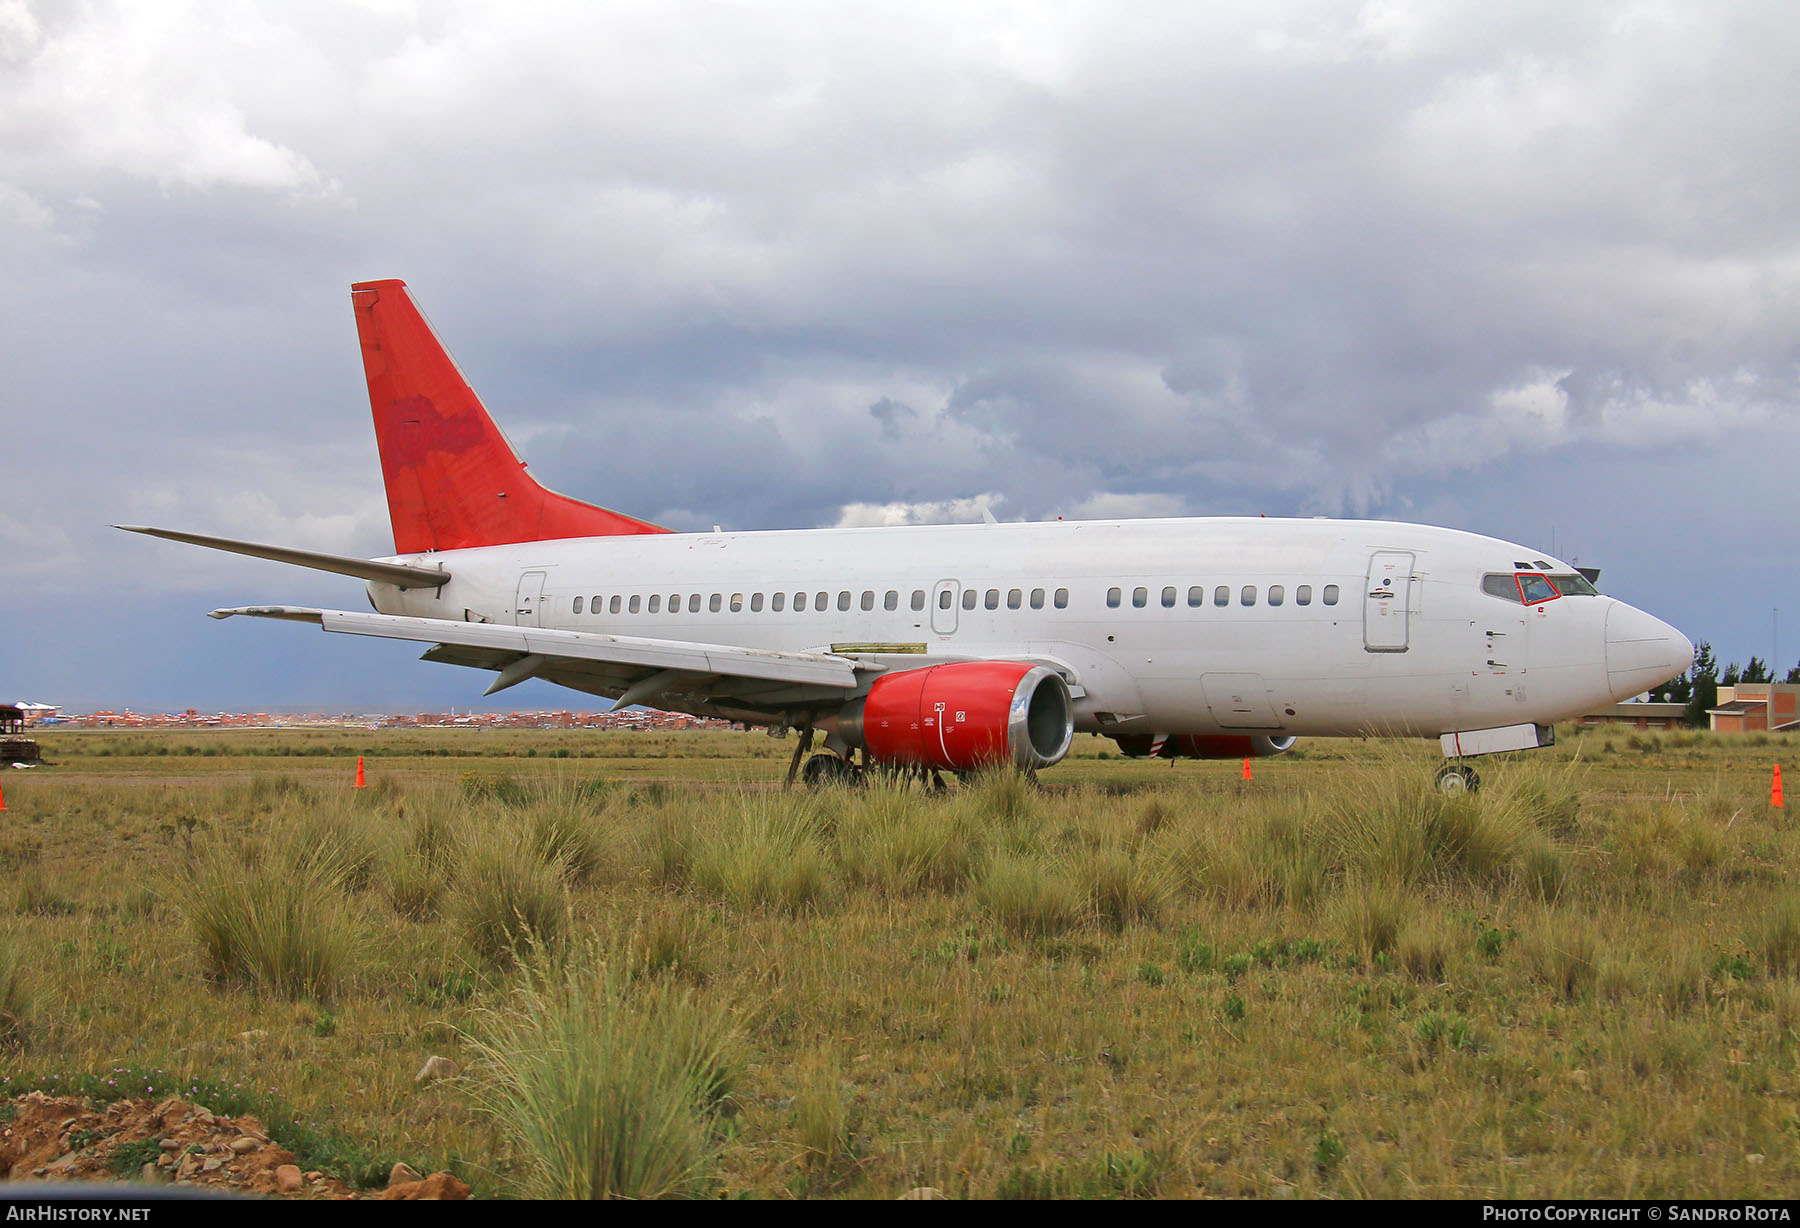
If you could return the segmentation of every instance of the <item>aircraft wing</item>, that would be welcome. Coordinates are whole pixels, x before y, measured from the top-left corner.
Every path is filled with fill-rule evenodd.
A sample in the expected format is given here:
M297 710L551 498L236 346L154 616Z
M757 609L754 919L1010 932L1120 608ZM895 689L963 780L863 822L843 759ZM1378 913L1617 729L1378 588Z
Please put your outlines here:
M795 705L841 703L859 688L858 671L881 671L886 667L836 654L778 651L640 637L298 607L270 606L218 609L209 615L220 619L238 615L315 623L328 632L410 640L432 644L423 659L500 671L488 695L534 676L616 700L620 707L674 696L689 701L683 707L772 709Z

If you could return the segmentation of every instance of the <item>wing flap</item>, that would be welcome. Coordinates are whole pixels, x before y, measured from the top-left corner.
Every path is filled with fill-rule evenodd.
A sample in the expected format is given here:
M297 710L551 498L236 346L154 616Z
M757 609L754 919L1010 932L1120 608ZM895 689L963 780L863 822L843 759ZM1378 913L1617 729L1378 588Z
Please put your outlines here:
M460 664L498 660L487 653L504 655L508 660L520 654L537 654L554 659L558 664L624 667L631 673L669 671L852 691L857 685L857 669L882 669L829 654L780 651L559 630L298 607L268 606L221 609L210 612L215 619L238 615L318 623L325 631L429 643L456 651L441 653L435 648L427 656Z

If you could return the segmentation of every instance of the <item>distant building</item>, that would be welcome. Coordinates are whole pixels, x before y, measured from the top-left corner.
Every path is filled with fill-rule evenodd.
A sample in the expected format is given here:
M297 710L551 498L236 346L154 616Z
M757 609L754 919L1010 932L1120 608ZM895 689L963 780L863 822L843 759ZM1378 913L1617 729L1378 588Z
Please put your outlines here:
M1683 724L1686 706L1677 702L1622 702L1576 718L1576 723L1583 726L1597 726L1607 724L1622 724L1641 730L1677 728Z
M1719 686L1717 706L1708 710L1711 729L1716 732L1733 733L1792 730L1800 727L1800 683L1741 683L1735 686Z

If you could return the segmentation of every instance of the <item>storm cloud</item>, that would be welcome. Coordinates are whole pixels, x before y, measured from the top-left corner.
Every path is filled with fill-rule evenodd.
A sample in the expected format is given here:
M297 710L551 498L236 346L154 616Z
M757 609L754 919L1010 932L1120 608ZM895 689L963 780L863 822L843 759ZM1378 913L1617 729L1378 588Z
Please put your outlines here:
M0 637L0 687L49 703L404 708L478 695L475 675L417 665L396 645L356 650L293 627L247 629L197 618L211 604L275 600L360 605L347 582L117 534L107 523L149 523L367 555L391 550L346 290L353 279L404 277L539 477L554 488L680 528L751 528L1065 516L1328 513L1429 520L1522 540L1605 568L1604 585L1738 658L1769 653L1771 606L1800 610L1792 514L1800 420L1800 237L1793 133L1800 128L1800 28L1772 4L790 4L0 3L0 588L15 635Z

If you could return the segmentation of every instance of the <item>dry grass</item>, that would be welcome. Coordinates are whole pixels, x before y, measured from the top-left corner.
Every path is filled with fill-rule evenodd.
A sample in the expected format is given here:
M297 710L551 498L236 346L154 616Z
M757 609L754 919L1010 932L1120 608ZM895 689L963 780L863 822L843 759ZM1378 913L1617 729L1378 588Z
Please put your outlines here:
M63 766L9 780L0 872L12 966L0 961L0 1012L25 1018L0 1074L105 1071L126 1051L150 1066L267 1090L385 1153L464 1172L483 1191L890 1196L920 1184L963 1195L1782 1196L1800 1181L1791 1107L1800 1097L1800 909L1790 884L1800 833L1767 805L1768 765L1783 749L1705 738L1581 734L1541 757L1483 764L1484 793L1448 801L1429 792L1430 748L1308 744L1240 783L1235 764L1122 764L1090 740L1038 790L1005 776L935 796L897 788L792 797L767 787L788 747L753 734L627 740L633 735L305 735L277 735L127 735L51 746ZM337 912L290 927L294 936L348 935L328 992L255 968L186 921L198 900L229 901L258 865L317 875L304 903ZM707 1049L708 1025L678 1026L675 1001L735 1038L706 1092L639 1115L676 1131L653 1151L673 1163L634 1186L646 1149L616 1128L643 1081L549 1060L568 1035L643 1073ZM508 1063L532 1105L587 1104L569 1149L489 1095ZM410 1076L431 1052L462 1062L472 1078L415 1088ZM268 894L243 898L223 916L287 916ZM349 793L355 753L368 753L376 789ZM508 966L558 960L563 971L530 979Z

